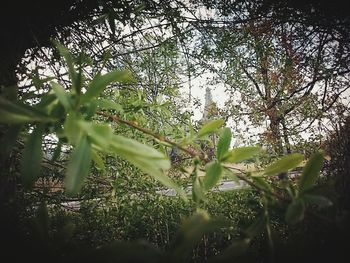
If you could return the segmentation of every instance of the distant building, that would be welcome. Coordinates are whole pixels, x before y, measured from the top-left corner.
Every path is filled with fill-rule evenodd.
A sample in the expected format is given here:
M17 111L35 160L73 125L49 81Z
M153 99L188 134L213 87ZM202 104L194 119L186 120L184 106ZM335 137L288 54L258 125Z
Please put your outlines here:
M208 87L207 86L205 96L205 100L202 118L199 121L200 125L204 125L207 122L214 119L218 118L218 109L216 104L213 100L210 88ZM217 144L218 139L216 134L210 134L209 137L210 141L202 142L201 145L201 149L206 153L209 160L213 159L215 156L215 151ZM168 155L173 165L177 163L183 159L183 157L180 151L175 147L173 147L168 153Z
M214 119L218 117L218 109L216 104L213 100L210 88L208 87L207 86L205 96L205 100L203 114L201 121L203 124L208 121ZM201 147L203 151L207 153L209 159L213 159L215 155L215 151L218 139L216 134L212 134L210 135L211 143L202 143Z
M203 116L201 120L203 122L210 120L218 116L218 109L216 103L213 101L211 91L209 87L206 88L205 99L204 108L203 112Z
M211 107L214 103L212 97L211 91L209 87L207 87L206 90L205 97L205 101L203 114L202 121L208 120L208 118L210 114L210 109Z

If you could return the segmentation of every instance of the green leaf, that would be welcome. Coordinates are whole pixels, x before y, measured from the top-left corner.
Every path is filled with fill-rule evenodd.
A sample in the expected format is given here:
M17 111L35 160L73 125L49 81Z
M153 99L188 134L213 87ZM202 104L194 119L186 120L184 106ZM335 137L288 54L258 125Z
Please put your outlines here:
M222 224L218 224L217 226L213 223L215 222L205 210L198 209L192 216L186 219L185 219L181 226L180 230L180 234L188 241L191 241L192 245L196 244L201 238L203 234L207 233L212 230L213 230L222 226Z
M88 176L90 170L91 160L91 146L86 136L83 136L78 143L73 152L70 158L67 168L65 182L65 187L68 195L72 196L77 194L80 190L86 177Z
M318 152L318 153L313 154L305 166L301 175L299 182L299 192L302 193L308 190L313 187L318 177L323 165L323 162L324 156L322 152Z
M16 124L36 122L52 122L56 120L51 118L44 113L30 106L22 104L18 102L13 102L0 97L0 123L12 124Z
M140 143L132 139L126 138L122 136L116 135L112 135L110 145L110 150L115 153L127 160L146 173L150 175L160 182L164 185L168 187L172 188L177 191L180 196L185 200L187 200L186 194L184 190L179 187L174 181L164 174L164 171L170 169L170 161L164 155L153 148L146 145Z
M99 170L103 170L104 172L105 168L105 165L103 160L99 154L94 150L92 150L92 160L93 160L95 164L97 169Z
M305 211L305 207L304 202L300 199L296 199L291 202L288 207L285 215L285 219L288 224L295 224L303 220Z
M79 65L78 70L76 77L76 81L75 85L76 89L78 95L80 95L82 86L83 86L84 80L85 78L83 72L83 66L82 64L83 56L81 52L78 57L78 59L77 64Z
M72 89L78 94L80 94L79 86L78 81L78 75L74 67L74 60L68 49L63 45L56 41L54 41L54 44L58 50L62 57L64 57L66 63L68 67L68 71L70 78L72 82Z
M22 156L21 165L21 174L24 187L31 189L34 183L40 175L41 171L42 151L42 138L44 131L43 125L38 125L29 136L27 143Z
M193 252L193 246L198 244L202 238L204 234L210 233L219 230L224 227L228 227L229 223L226 219L222 218L210 218L209 214L206 211L198 209L191 217L185 219L181 225L176 237L174 247L170 252L169 258L176 259L174 262L186 262L186 257L187 259L189 253Z
M89 122L83 121L82 120L78 122L78 124L85 132L88 136L91 142L96 145L102 150L108 151L109 146L110 144L110 140L113 134L112 130L110 126L106 124L97 124Z
M158 159L162 161L163 162L157 163L159 164L159 168L161 168L165 170L170 168L170 163L166 156L161 153L155 149L147 145L141 143L135 140L118 135L113 135L111 139L110 145L112 150L114 151L115 150L122 153L133 155L156 160Z
M32 82L38 92L40 90L43 88L43 84L55 78L53 77L48 77L41 79L39 73L39 67L37 67L34 69L34 73L32 75ZM23 100L23 97L22 98Z
M300 154L299 153L295 153L283 157L272 164L265 169L264 174L269 176L278 174L286 172L296 167L300 164L304 157Z
M93 100L88 103L85 104L83 108L82 106L82 110L81 112L86 116L85 119L90 121L95 114L97 110L97 101L99 100Z
M226 154L229 149L231 141L232 136L230 128L224 128L218 142L217 149L217 154L216 152L217 158L220 162L221 161L223 156Z
M231 170L225 167L224 166L224 171L226 176L237 184L240 184L240 179L238 178L236 173L235 173Z
M256 237L258 235L264 231L267 221L265 216L263 215L261 215L254 220L254 221L244 232L248 238L252 239Z
M123 112L123 107L121 105L110 100L104 99L99 99L95 102L97 102L97 107L101 108L99 109L112 110L116 110L118 112Z
M204 188L205 190L209 190L216 185L221 178L223 173L223 169L219 162L215 162L217 161L213 161L206 165L206 173L203 182Z
M116 15L114 11L109 11L109 12L106 18L107 18L108 23L111 30L113 36L115 34L116 26L115 21Z
M41 90L43 88L43 84L54 79L54 77L49 77L42 79L40 79L39 75L36 75L32 77L32 81L34 86L35 86L37 90Z
M102 15L98 17L93 20L92 21L92 25L96 25L104 23L107 18L108 14L103 14L105 15Z
M213 120L204 125L199 131L198 133L198 137L202 137L208 134L213 132L217 129L224 124L224 120L220 119L216 120Z
M222 161L225 162L230 163L234 163L241 162L241 161L249 159L256 155L261 151L260 147L255 147L249 146L251 147L242 147L236 148L228 152L223 156Z
M268 192L272 192L273 190L272 186L266 181L266 178L258 177L256 177L252 176L251 178L257 186Z
M64 123L64 133L68 140L70 144L75 145L76 145L80 138L83 134L83 130L80 125L79 125L82 120L80 116L74 112L69 112L71 113L67 114L66 119Z
M130 71L128 70L115 70L113 71L103 75L99 74L98 73L90 83L86 92L83 96L82 99L82 103L83 103L87 102L93 98L98 97L102 91L106 88L106 86L114 82L125 82L130 81L132 80L132 76Z
M200 181L198 177L196 177L192 184L193 189L192 192L192 196L193 200L197 203L202 200L205 200L205 195L202 182Z
M49 113L52 109L53 105L55 105L57 100L57 96L52 92L51 92L44 94L41 98L41 99L39 103L35 105L35 107L40 108L46 108Z
M316 205L322 208L324 207L328 207L333 205L332 201L327 198L323 196L307 194L305 194L301 197L303 201L308 204Z
M67 112L72 108L69 95L62 86L57 83L53 82L50 83L50 84L58 99L63 106Z

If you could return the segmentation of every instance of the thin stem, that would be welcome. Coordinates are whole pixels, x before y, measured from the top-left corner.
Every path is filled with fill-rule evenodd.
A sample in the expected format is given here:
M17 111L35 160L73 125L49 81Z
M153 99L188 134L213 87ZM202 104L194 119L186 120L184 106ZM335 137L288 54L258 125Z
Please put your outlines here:
M247 184L261 192L263 192L267 194L275 197L282 201L286 202L290 202L290 200L284 196L279 194L275 192L269 191L261 187L255 183L251 181L245 176L242 174L240 174L236 173L235 176L239 179L247 183ZM238 170L243 173L244 172L238 169L232 168L228 166L222 165L226 168L230 170L234 169L237 170Z
M165 142L173 146L178 148L182 151L188 154L193 157L198 157L205 160L205 156L201 153L196 152L177 143L170 140L164 136L163 136L145 128L139 126L134 122L121 119L120 117L116 115L112 115L104 112L98 112L97 114L108 118L114 122L119 123L121 123L129 126L138 130L155 138L160 141Z

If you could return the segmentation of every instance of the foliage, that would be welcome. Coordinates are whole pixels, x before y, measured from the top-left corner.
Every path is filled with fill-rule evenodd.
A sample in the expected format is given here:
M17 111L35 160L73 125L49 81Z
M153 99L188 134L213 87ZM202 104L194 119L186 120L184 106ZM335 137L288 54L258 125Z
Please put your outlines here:
M348 210L350 206L348 201L349 191L348 191L350 186L349 181L349 169L347 168L349 165L349 149L350 149L348 132L349 134L349 119L348 117L340 123L335 123L336 127L334 131L325 142L325 147L327 155L329 155L329 160L327 161L325 170L329 181L333 182L332 185L334 185L334 190L337 194L335 195L339 198L338 203L339 201L340 210L344 209Z
M334 200L320 190L319 177L324 161L324 153L318 150L306 158L291 146L300 138L304 122L310 128L315 121L334 117L334 106L345 107L338 98L347 90L348 63L344 46L328 32L293 21L274 24L269 11L260 17L243 19L238 14L252 14L262 6L253 3L247 5L238 1L236 7L243 8L239 13L225 6L215 7L226 18L239 19L237 24L223 21L197 19L193 12L199 3L190 6L176 1L166 1L155 8L153 1L133 6L134 1L122 3L121 9L113 2L101 4L103 15L94 19L94 27L89 22L76 25L65 40L66 46L54 41L55 49L42 49L42 58L35 51L28 51L33 58L18 72L30 85L21 87L17 97L13 92L17 89L1 87L0 107L2 131L1 165L10 164L0 182L19 188L9 188L15 196L5 193L7 208L23 197L20 227L9 242L11 249L18 236L19 247L25 247L23 255L30 257L40 254L39 260L103 262L117 261L154 262L175 261L272 261L275 254L280 261L286 258L279 250L281 243L294 237L287 231L300 228L302 221L307 223L306 234L322 211L332 214ZM233 97L239 92L241 107L229 104L223 116L215 112L216 119L202 123L192 123L189 110L180 111L184 105L178 93L186 76L191 90L191 78L207 69L218 74L231 89ZM231 147L235 135L226 123L231 116L242 118L243 110L248 110L249 120L257 125L266 117L269 121L269 133L264 133L276 156L266 153L260 146ZM215 193L224 177L248 188L240 192ZM234 165L242 162L256 163L255 171L243 171ZM166 191L165 187L175 190L177 197L170 198L158 194ZM64 205L74 203L77 211L67 212ZM296 51L296 46L308 46L307 52ZM33 61L37 65L30 73L26 72ZM334 42L338 43L336 51L329 49ZM311 43L307 39L311 34L316 40ZM281 157L284 148L291 154ZM210 1L204 1L206 6L216 6ZM324 85L324 90L314 88L320 84ZM21 157L19 164L10 160ZM5 181L14 177L12 185ZM66 70L62 75L63 62Z
M338 118L339 114L330 113L342 104L346 108L347 99L344 93L347 88L349 65L346 54L341 52L349 47L339 39L337 47L333 49L332 34L324 31L320 32L316 27L294 21L280 21L278 24L272 15L272 19L265 17L237 25L224 27L220 31L215 27L209 27L201 30L201 40L204 44L191 54L207 71L214 75L212 84L208 81L208 85L217 86L219 82L230 95L221 114L234 123L236 128L235 133L249 133L253 138L257 136L261 143L269 147L271 152L279 155L295 151L294 145L298 144L306 137L305 133L310 134L308 142L317 141L324 135L328 128L322 124L329 119ZM225 7L222 11L225 18L232 20L235 15L234 7L231 14L229 7ZM259 8L259 4L251 4L250 11ZM301 147L309 147L307 142ZM201 62L205 56L205 62Z
M258 147L246 147L230 150L232 131L226 127L221 130L218 144L216 149L217 159L208 162L204 154L188 150L185 146L175 143L139 126L134 122L126 121L115 115L111 115L104 111L98 111L96 105L92 99L98 97L108 84L116 81L123 82L132 80L127 71L114 71L103 75L99 73L90 81L84 78L81 65L76 69L71 55L66 48L59 44L56 44L67 64L72 87L67 91L57 83L51 82L52 91L45 93L37 104L28 106L2 99L1 108L4 115L4 123L14 123L7 121L17 115L15 124L34 123L34 128L29 136L22 158L22 184L28 189L32 188L40 176L40 166L42 155L41 145L45 132L54 133L62 144L60 148L73 146L73 150L69 157L64 180L66 196L76 196L91 173L91 160L103 170L105 166L99 154L116 154L128 161L166 186L175 189L184 200L188 199L184 190L164 173L170 166L170 162L163 154L151 147L113 132L112 128L106 124L94 121L94 115L106 116L117 122L125 124L153 137L179 147L194 158L193 170L191 174L193 205L192 213L186 212L188 217L183 222L173 244L163 256L176 261L183 261L187 259L195 245L206 235L216 230L232 228L232 224L227 219L213 218L204 210L209 202L207 192L213 189L225 173L235 180L240 180L259 191L262 204L260 214L253 224L247 227L244 236L238 238L220 257L242 255L248 248L250 243L262 232L266 231L271 250L273 247L270 216L271 203L287 202L285 217L286 223L295 224L303 220L307 204L315 204L319 206L327 206L332 203L323 196L314 195L309 193L315 184L323 163L323 153L315 153L306 164L297 185L287 180L281 189L270 182L269 178L286 172L297 167L303 159L302 155L296 153L281 158L260 171L245 173L237 173L227 164L251 158L260 152ZM140 221L136 216L134 211L143 210L142 206L130 207L135 197L128 194L128 213L132 212L133 216L123 214L117 195L116 199L117 203L106 206L109 214L111 209L117 209L117 214L111 213L117 221L134 218L139 225ZM224 122L219 119L207 123L185 142L194 145L219 129ZM42 203L39 207L39 219L42 238L47 239L47 222L46 204ZM132 229L126 229L127 237L122 235L122 230L115 239L133 239ZM152 248L136 248L136 244L129 247L142 254L144 249L153 256ZM198 171L205 164L205 178L199 178ZM112 243L110 248L122 249L125 245ZM148 239L152 242L151 233L143 233ZM140 195L140 199L145 203L145 195ZM63 230L72 227L63 225ZM124 256L129 257L131 250ZM171 242L168 234L167 243ZM98 208L96 214L100 213Z

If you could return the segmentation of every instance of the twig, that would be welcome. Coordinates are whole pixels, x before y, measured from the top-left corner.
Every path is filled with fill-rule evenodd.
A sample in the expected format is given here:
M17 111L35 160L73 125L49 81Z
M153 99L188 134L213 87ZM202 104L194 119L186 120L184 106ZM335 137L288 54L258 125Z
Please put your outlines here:
M277 198L282 201L286 202L290 202L291 200L282 195L281 195L276 192L269 191L263 188L251 181L245 176L241 174L236 173L235 176L241 180L245 182L249 185L261 192L263 192L269 195L271 195ZM230 169L234 169L238 170L242 172L241 170L234 168L232 168L228 166L224 166L225 168Z
M178 148L182 151L188 154L193 157L198 157L201 159L206 160L205 156L201 153L196 152L179 144L175 142L170 140L164 136L158 134L153 132L152 131L142 127L138 126L136 122L121 119L120 117L116 115L112 115L104 112L98 112L97 114L108 118L114 122L119 123L125 124L144 133L153 137L160 141L165 142L173 146Z

